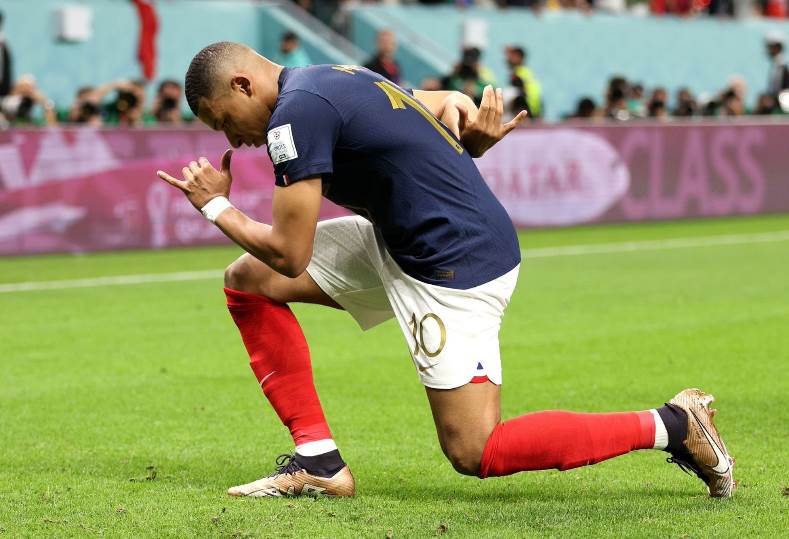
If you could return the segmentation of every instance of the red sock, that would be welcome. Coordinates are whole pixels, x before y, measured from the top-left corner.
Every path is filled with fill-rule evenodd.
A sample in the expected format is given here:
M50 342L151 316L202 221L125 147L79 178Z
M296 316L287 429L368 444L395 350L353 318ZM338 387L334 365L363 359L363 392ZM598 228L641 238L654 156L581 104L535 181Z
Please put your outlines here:
M314 386L308 345L299 324L289 307L262 296L225 288L228 308L232 317L239 329L250 359L250 365L267 398L284 424L288 427L296 445L332 438Z
M650 449L654 446L655 430L654 418L650 412L641 412L598 414L589 414L560 411L544 411L526 415L498 424L490 436L483 452L479 477L503 476L523 471L550 469L566 470L595 463L639 449Z

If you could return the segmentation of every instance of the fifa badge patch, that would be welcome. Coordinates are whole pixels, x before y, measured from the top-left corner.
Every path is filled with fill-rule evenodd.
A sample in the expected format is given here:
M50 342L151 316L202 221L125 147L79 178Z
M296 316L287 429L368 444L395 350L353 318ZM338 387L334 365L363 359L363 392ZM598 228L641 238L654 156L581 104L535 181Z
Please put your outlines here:
M267 135L268 147L270 156L274 165L297 158L298 156L291 130L291 124L286 124L270 130Z

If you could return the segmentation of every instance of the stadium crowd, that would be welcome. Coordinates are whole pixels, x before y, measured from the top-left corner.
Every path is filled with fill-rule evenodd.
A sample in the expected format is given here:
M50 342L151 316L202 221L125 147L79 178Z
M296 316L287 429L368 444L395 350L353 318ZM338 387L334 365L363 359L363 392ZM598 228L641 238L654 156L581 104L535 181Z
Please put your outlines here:
M135 127L157 125L177 125L193 121L192 116L183 112L181 82L170 79L159 81L150 103L146 98L149 82L144 80L113 81L99 86L86 86L79 88L70 106L58 106L38 87L33 76L25 74L13 80L13 57L2 32L3 16L0 11L0 129L12 126L74 124ZM771 33L765 39L766 50L771 63L767 86L752 103L746 103L746 81L735 75L719 93L694 95L689 88L678 88L672 101L666 88L658 86L649 91L640 83L618 75L611 78L602 100L598 104L592 96L581 97L575 111L566 111L564 119L627 121L648 118L660 120L690 117L737 117L745 115L771 115L789 113L789 71L784 58L784 35ZM479 103L485 85L502 86L506 105L506 113L510 118L525 108L533 121L543 117L544 98L538 76L527 65L528 56L525 48L512 43L503 52L509 71L507 81L497 81L492 71L482 61L482 51L476 47L463 47L459 59L450 71L442 76L421 81L420 88L427 90L456 90L464 93ZM397 40L393 31L383 30L378 34L377 47L364 66L399 84L415 85L406 79L396 58ZM276 62L289 67L299 67L313 63L294 32L286 32L281 37L279 50L265 53ZM312 7L307 1L304 7Z
M578 10L583 12L600 11L615 13L622 13L628 11L641 14L651 14L656 16L673 15L685 17L708 16L728 18L733 17L740 18L758 16L773 18L787 18L787 0L375 0L292 0L297 4L322 18L330 17L339 12L364 3L444 5L454 5L462 8L473 6L505 9L511 7L527 8L536 12L558 10Z
M780 34L768 33L765 40L766 53L771 63L767 78L767 85L750 107L746 100L747 88L745 80L738 76L731 77L726 87L712 95L703 94L696 96L686 87L677 89L672 107L667 89L659 86L652 89L648 96L643 84L635 81L628 81L624 76L615 76L610 79L601 105L597 104L591 96L585 96L580 99L574 112L565 116L565 119L607 119L617 121L626 121L647 118L662 120L673 118L704 117L738 117L748 115L776 115L789 113L789 71L783 54L785 38Z

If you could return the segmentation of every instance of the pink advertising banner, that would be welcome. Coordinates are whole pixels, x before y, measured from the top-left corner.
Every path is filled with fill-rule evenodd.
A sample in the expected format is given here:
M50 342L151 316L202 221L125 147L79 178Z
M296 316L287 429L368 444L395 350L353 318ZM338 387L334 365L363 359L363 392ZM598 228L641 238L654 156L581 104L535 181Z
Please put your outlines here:
M584 223L636 221L758 213L789 212L789 124L686 123L540 127L515 131L477 162L481 172L516 224L522 227L560 226ZM176 173L189 161L204 154L216 164L228 144L222 135L202 129L166 130L100 130L72 129L0 131L0 255L214 244L228 241L175 190L154 176L158 168ZM265 149L242 149L233 156L233 203L258 220L270 220L273 172ZM325 201L320 218L331 218L348 212Z
M563 125L551 128L523 129L512 133L477 162L486 180L518 226L558 226L584 223L642 221L747 214L789 212L789 123L708 123L690 122L665 124L627 124L596 126Z
M0 132L0 254L27 254L49 252L80 252L98 250L216 244L230 241L198 213L180 192L157 178L155 171L161 169L180 176L181 168L199 156L207 156L216 167L228 144L221 134L201 129L171 130L117 130L59 129ZM240 149L233 155L233 203L254 218L270 222L273 170L265 149ZM322 205L321 219L348 214L345 210L327 202Z

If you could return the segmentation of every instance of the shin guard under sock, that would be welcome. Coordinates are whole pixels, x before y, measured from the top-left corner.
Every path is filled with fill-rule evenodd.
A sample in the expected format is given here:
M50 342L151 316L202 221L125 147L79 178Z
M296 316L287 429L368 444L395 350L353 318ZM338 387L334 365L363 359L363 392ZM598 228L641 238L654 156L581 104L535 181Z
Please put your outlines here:
M314 385L308 346L298 322L289 307L258 295L225 288L228 308L233 319L238 327L250 359L250 365L267 398L285 426L289 429L296 445L332 438Z
M488 439L482 457L479 474L481 478L508 475L522 471L552 469L564 470L595 463L638 449L653 448L656 424L650 412L613 413L609 414L589 414L560 411L543 411L522 416L498 424Z

